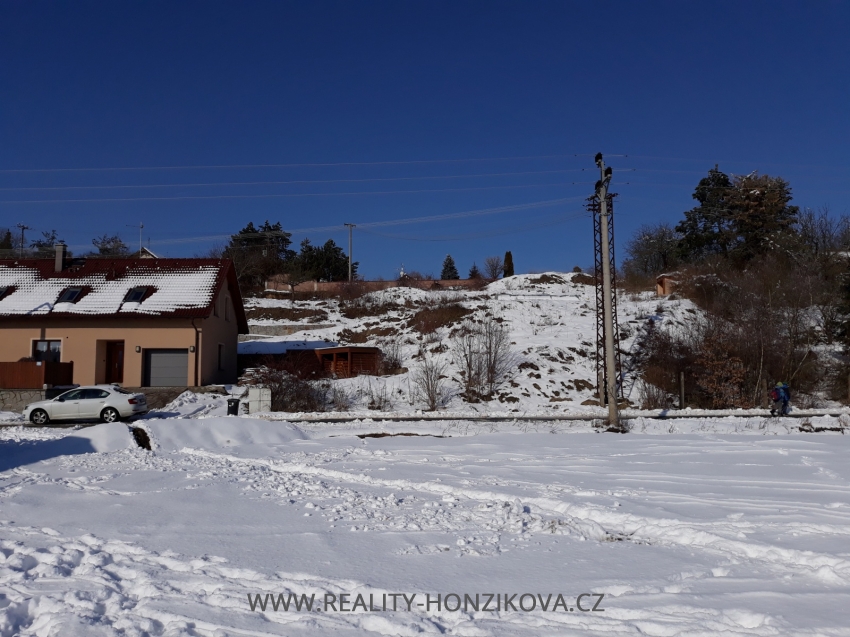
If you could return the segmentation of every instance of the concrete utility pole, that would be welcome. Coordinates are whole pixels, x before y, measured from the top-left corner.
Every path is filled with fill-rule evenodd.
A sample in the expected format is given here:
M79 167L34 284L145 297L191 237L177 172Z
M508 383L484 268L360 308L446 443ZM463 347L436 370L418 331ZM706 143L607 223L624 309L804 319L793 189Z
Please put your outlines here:
M138 226L139 230L139 258L141 258L142 254L143 243L142 240L142 231L144 227L143 223L140 222ZM136 226L128 224L126 225L129 227L136 227Z
M349 267L348 279L350 284L353 280L352 267L352 229L357 226L354 224L347 223L343 224L349 229L349 253L348 257Z
M614 331L611 271L609 253L608 186L612 177L612 169L605 167L602 154L598 153L595 158L596 164L600 170L600 180L597 184L597 195L599 199L600 207L602 265L603 289L603 314L605 338L605 357L607 373L606 375L607 385L606 389L608 406L608 419L610 427L619 427L619 421L617 400L616 355L614 347Z
M19 254L19 258L23 258L24 244L24 234L25 230L31 229L30 227L23 224L23 223L19 223L15 226L20 229L21 233L20 247Z

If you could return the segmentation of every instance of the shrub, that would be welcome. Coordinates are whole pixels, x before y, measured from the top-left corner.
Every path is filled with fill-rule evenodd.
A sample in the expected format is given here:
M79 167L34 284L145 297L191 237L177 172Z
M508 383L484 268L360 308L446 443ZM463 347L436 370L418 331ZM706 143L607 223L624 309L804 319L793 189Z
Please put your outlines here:
M403 368L402 345L399 335L395 335L383 339L379 342L379 346L382 350L381 373L384 374L394 373Z
M434 307L427 307L418 311L410 320L409 327L423 334L430 334L436 331L437 329L451 325L461 320L473 312L458 303L451 303Z
M462 380L463 394L468 401L475 401L483 396L490 397L516 362L515 358L510 349L510 337L507 329L500 320L487 317L479 323L467 322L451 336L451 350L455 364L459 367Z
M250 307L245 310L247 320L283 320L296 322L308 319L312 322L320 322L328 319L328 313L322 310L304 308L306 309L272 307Z
M296 412L309 412L324 411L327 400L327 387L318 382L304 380L281 369L274 369L265 366L252 370L251 377L252 384L258 385L269 388L271 392L271 411Z
M446 364L426 356L423 361L412 375L411 380L416 390L417 397L424 403L428 410L433 411L447 402L449 397L445 382L445 372L447 368Z

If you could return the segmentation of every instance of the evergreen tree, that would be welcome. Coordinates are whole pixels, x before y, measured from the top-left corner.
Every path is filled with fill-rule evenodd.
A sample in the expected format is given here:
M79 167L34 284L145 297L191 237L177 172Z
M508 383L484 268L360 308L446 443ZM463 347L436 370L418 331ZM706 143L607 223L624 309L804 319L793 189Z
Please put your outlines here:
M310 279L320 281L348 281L348 257L341 247L337 246L333 240L329 240L321 247L312 245L308 239L304 239L301 244L301 249L295 260L295 268L302 272ZM356 275L358 263L354 262L352 266L352 275Z
M441 277L440 275L441 280L455 280L459 279L459 274L454 261L451 255L447 255L442 266Z
M482 274L474 262L469 271L468 276L469 279L478 279L482 278Z
M4 254L4 251L11 251L14 249L12 233L8 228L0 228L0 255Z
M685 219L676 226L675 231L681 235L679 244L681 260L694 262L713 254L729 257L743 264L756 256L769 251L788 238L788 231L796 221L799 208L788 204L792 198L789 184L783 178L754 174L728 177L715 166L705 178L701 179L693 195L700 205L685 213Z
M284 231L279 221L272 225L268 220L257 228L251 221L237 233L232 236L222 255L233 262L242 292L261 289L268 277L284 271L287 264L295 257L295 253L291 248L291 234Z
M514 267L511 250L505 253L503 268L503 278L514 276Z
M732 180L732 189L729 196L729 204L732 214L732 222L738 238L733 255L740 261L746 262L758 255L766 253L789 240L789 230L796 224L799 207L789 205L792 198L790 186L783 178L754 173L744 176L734 176Z
M699 203L697 207L685 212L685 219L676 226L675 231L681 235L680 250L682 259L686 261L696 261L712 254L720 254L727 255L734 242L734 231L731 224L729 207L727 199L731 185L731 179L716 166L708 172L708 176L700 180L692 196Z

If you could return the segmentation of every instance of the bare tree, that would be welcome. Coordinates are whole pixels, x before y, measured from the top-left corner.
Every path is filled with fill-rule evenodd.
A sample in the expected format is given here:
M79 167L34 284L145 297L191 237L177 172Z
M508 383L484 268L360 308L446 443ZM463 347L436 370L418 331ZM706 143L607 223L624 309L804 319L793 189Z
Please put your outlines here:
M380 339L378 343L382 351L381 366L381 370L383 374L394 373L403 367L403 352L401 338L399 334L394 334L387 337Z
M491 280L498 279L502 274L504 270L504 262L502 257L498 256L492 256L486 258L484 262L484 273L486 277Z
M460 370L464 394L467 400L475 400L482 395L491 396L515 363L514 356L510 349L510 339L508 329L493 318L488 317L479 323L466 323L451 339L451 350L454 361Z
M420 366L412 375L411 379L417 391L418 396L425 404L430 411L434 411L448 400L448 394L445 381L446 364L430 357L426 357Z
M484 381L488 394L492 395L496 388L504 378L513 365L514 358L510 349L510 338L508 330L499 322L489 317L483 320L478 326L480 336L484 373Z
M477 401L479 395L484 374L484 358L482 354L480 335L474 323L465 323L458 332L451 337L451 350L453 359L460 371L462 382L463 394L467 401Z

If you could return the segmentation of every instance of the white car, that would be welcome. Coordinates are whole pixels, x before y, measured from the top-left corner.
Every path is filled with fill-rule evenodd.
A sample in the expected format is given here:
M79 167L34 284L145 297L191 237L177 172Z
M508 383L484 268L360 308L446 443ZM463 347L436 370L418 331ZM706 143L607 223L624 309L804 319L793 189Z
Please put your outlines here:
M68 391L50 400L40 401L27 405L23 412L24 417L32 423L38 425L44 425L54 420L75 420L98 419L104 422L115 422L125 418L144 414L149 411L144 394L130 392L116 385L97 385L80 387Z

